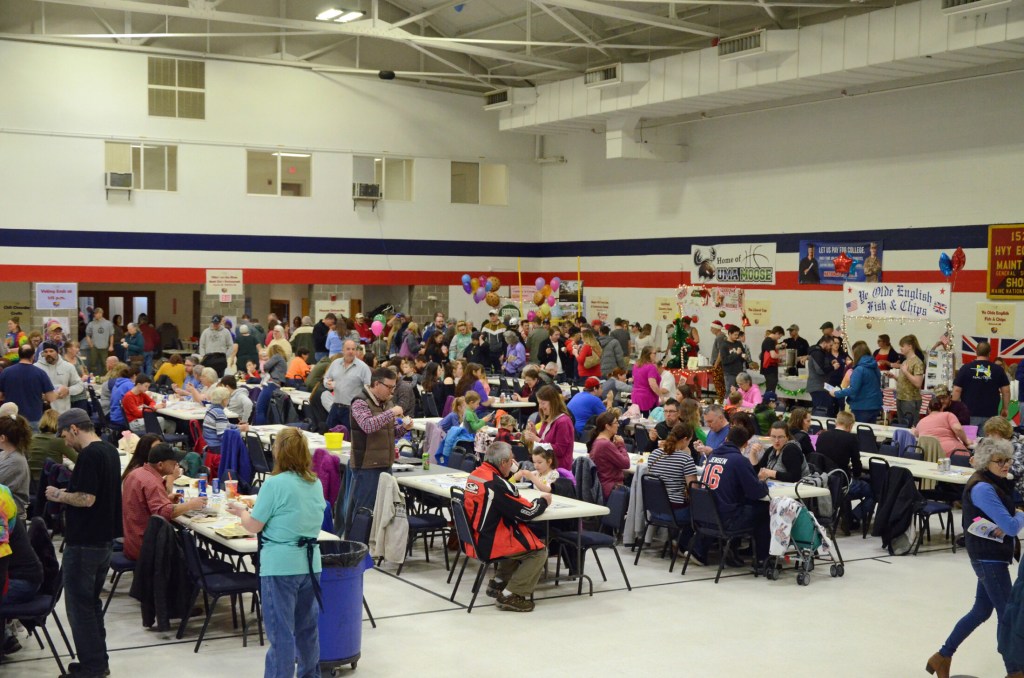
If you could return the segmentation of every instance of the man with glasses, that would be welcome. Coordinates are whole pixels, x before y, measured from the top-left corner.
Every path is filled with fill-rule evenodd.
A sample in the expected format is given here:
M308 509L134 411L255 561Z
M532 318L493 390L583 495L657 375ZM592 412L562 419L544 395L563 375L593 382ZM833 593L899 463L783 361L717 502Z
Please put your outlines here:
M378 482L382 473L390 473L395 451L395 440L413 427L412 417L403 418L403 410L400 406L387 407L397 384L397 375L393 369L385 367L372 371L369 386L364 386L351 402L351 447L345 494L345 523L347 532L353 517L360 508L373 509L376 499Z

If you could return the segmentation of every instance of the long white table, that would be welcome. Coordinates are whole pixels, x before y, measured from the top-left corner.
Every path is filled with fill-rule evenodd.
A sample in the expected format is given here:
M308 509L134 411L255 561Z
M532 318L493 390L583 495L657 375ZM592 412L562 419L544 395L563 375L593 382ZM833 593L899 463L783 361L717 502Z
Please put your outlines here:
M169 402L166 407L156 410L157 414L162 416L172 418L181 421L204 420L207 409L207 405L190 401L180 400L176 402ZM226 408L225 415L230 419L239 419L240 415Z
M952 466L948 472L938 470L937 464L933 462L896 457L865 452L861 452L862 465L867 469L870 458L884 459L890 466L900 466L908 469L915 478L955 484L965 485L974 473L974 469L966 467Z
M258 547L257 539L255 535L237 538L227 538L217 534L216 529L241 522L238 518L230 514L225 513L216 517L216 521L210 522L196 522L196 518L203 519L199 516L191 517L187 515L180 516L174 520L200 536L214 542L239 555L247 555L255 553ZM318 537L320 542L341 540L338 536L332 533L321 530Z

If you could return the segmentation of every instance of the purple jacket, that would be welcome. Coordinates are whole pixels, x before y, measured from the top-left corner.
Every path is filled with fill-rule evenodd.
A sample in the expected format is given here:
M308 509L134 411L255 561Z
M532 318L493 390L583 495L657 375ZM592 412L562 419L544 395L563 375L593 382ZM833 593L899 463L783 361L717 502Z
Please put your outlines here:
M333 506L340 492L340 459L323 448L318 448L314 453L312 460L312 468L322 483L325 500Z

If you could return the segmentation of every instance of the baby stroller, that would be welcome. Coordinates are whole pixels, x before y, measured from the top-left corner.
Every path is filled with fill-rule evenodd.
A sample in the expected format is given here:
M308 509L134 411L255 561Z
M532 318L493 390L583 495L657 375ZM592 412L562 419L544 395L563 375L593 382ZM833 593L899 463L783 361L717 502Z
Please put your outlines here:
M785 561L794 562L798 585L807 586L810 582L810 573L814 570L816 560L829 563L831 577L842 577L844 573L844 564L827 531L820 525L812 512L795 498L777 497L771 501L771 537L770 554L765 570L766 578L771 581L778 581Z

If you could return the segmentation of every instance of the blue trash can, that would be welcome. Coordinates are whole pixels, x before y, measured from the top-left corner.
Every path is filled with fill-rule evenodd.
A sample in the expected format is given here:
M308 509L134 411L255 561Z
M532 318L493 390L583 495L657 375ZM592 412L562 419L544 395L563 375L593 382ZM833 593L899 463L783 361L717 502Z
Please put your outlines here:
M373 559L369 556L367 544L353 541L321 542L322 571L320 580L323 607L319 615L320 670L333 671L343 665L350 664L354 670L360 657L363 604L363 574L365 570L373 567Z

